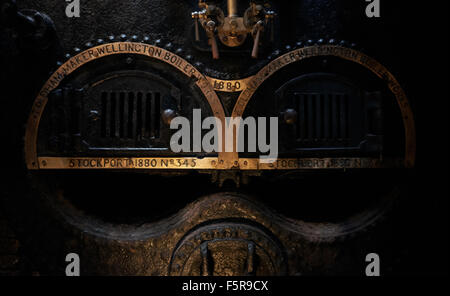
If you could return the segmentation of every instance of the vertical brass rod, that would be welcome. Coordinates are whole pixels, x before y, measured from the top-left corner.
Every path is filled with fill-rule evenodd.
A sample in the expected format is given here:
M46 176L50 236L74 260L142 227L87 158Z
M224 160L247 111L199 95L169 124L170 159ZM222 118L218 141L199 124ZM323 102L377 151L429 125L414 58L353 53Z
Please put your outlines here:
M238 11L237 6L237 0L227 0L228 15L229 17L233 16L237 16Z

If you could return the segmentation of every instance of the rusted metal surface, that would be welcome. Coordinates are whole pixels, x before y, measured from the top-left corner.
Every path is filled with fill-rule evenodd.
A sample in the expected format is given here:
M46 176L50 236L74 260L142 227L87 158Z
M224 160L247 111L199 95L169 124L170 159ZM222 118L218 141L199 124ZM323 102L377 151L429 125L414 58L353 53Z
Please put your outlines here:
M59 252L77 252L81 258L85 258L82 268L83 274L112 275L283 275L298 275L304 273L305 267L321 268L322 262L331 262L340 252L339 245L353 235L362 231L376 219L388 211L392 200L392 195L383 206L375 208L339 224L327 223L308 223L297 220L288 219L272 211L252 198L236 193L222 193L201 198L187 206L175 215L157 222L138 226L124 225L111 225L94 218L88 218L61 199L49 201L58 209L57 219L73 238ZM260 260L253 261L252 256L257 256ZM395 196L399 192L391 192Z
M285 251L281 245L274 239L274 235L261 227L256 226L246 223L221 222L213 223L202 227L191 232L182 238L172 256L169 269L169 275L194 275L218 276L251 275L262 276L285 275L287 264Z

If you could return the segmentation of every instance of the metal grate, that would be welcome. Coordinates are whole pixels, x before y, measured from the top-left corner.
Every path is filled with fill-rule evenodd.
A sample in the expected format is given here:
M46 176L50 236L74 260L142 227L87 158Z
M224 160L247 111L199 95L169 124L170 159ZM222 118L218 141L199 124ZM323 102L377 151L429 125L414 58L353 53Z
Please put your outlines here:
M148 93L138 92L101 92L101 138L108 138L130 139L155 138L160 138L160 112L161 96L159 92Z
M342 93L332 93L328 94L318 93L294 93L296 108L298 111L298 117L296 129L296 135L297 141L304 142L320 142L329 143L340 142L349 140L349 95Z

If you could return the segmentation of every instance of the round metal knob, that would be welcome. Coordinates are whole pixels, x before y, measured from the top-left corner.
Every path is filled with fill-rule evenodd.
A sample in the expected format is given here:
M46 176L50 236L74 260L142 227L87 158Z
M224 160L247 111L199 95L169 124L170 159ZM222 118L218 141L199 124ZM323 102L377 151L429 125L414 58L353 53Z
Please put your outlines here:
M298 115L296 110L292 109L286 109L283 114L283 118L286 124L292 125L296 123Z
M162 118L163 122L167 125L170 125L171 121L176 117L178 116L177 112L175 110L171 109L165 109L162 114Z

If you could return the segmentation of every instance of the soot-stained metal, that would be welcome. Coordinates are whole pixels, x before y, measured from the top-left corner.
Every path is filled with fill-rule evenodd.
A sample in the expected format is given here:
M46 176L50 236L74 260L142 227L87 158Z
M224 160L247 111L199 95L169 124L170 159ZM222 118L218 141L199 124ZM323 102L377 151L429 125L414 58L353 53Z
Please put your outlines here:
M7 160L11 175L2 213L0 238L12 247L0 249L0 261L11 260L6 273L65 274L64 254L77 253L82 261L82 275L224 276L243 275L322 275L363 274L365 255L378 250L387 258L393 244L401 249L402 242L392 225L402 225L409 212L400 201L408 198L416 166L416 105L418 98L405 83L417 79L406 67L411 63L386 50L385 45L407 29L385 30L392 22L372 21L364 17L364 3L353 6L337 0L280 2L272 1L83 1L80 18L69 18L64 14L65 2L56 0L30 1L2 1L2 52L7 71L1 78L6 84L6 95L16 94L17 100L11 102L11 159ZM171 120L180 115L192 121L194 109L201 109L202 119L213 115L224 124L227 118L270 117L279 119L279 154L275 161L266 163L259 160L260 152L171 152ZM392 258L386 260L392 274L396 274L399 265ZM410 49L400 38L396 43L403 53ZM381 30L385 33L372 39L366 36ZM233 143L239 142L235 133Z

